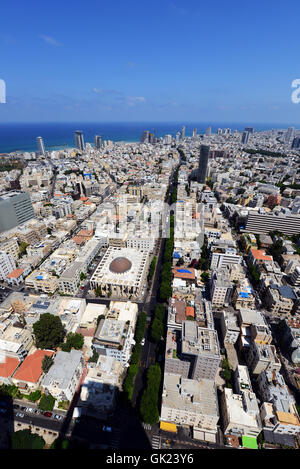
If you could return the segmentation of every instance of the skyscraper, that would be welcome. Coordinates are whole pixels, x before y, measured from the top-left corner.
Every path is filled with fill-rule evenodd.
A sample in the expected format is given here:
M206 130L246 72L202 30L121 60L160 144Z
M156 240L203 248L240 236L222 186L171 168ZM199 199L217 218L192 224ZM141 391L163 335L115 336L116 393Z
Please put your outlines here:
M198 167L197 182L200 183L204 184L206 180L207 171L208 167L208 161L210 149L210 147L205 145L201 145L200 149L199 162Z
M149 143L153 144L154 142L154 133L149 133Z
M42 137L37 137L36 140L37 140L38 150L39 154L44 155L45 153L45 149L43 139Z
M207 136L211 136L212 132L212 130L210 126L206 129L205 135Z
M197 134L197 128L194 128L193 131L193 136L194 138Z
M141 143L149 143L149 138L150 132L148 131L144 131L142 134L141 139Z
M298 137L297 137L293 139L292 148L292 149L296 149L300 148L300 138Z
M11 229L35 217L35 215L32 204L29 192L11 192L0 194L0 233Z
M248 131L244 131L242 135L242 142L243 144L247 144L248 142L250 133Z
M84 141L83 132L81 131L76 131L75 134L75 142L76 148L82 151L84 150L85 144L84 146Z
M294 137L295 128L293 127L289 127L285 135L285 143L289 143Z
M254 128L252 127L245 127L245 129L243 129L247 132L249 132L249 134L253 134L254 132Z
M101 147L101 136L97 135L95 137L95 147L96 149L100 149Z
M185 137L185 126L182 126L181 133L181 139L183 140Z

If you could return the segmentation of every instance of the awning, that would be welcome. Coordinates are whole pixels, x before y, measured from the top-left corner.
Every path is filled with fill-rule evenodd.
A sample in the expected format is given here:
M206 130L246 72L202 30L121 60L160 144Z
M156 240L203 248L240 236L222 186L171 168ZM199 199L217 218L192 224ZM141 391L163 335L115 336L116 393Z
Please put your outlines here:
M168 432L177 433L177 426L174 424L162 421L160 423L160 429Z

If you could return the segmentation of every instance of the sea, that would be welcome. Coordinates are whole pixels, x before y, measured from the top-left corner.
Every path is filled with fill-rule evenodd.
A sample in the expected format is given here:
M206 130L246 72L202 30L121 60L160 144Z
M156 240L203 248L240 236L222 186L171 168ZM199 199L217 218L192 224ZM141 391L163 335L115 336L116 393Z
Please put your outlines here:
M217 122L219 123L199 122L114 122L99 123L95 122L91 123L70 122L58 123L50 122L52 123L0 123L0 153L23 152L32 152L37 151L36 137L40 136L43 137L46 151L56 150L66 148L75 148L74 132L77 130L83 131L85 143L89 143L94 144L94 139L95 135L100 135L103 140L130 142L139 142L143 131L148 130L154 133L156 137L164 137L167 133L175 137L176 133L181 130L182 126L186 127L185 134L187 137L192 136L193 129L197 129L197 134L203 134L209 125L215 134L218 128L229 128L233 131L235 130L242 131L246 127L252 127L257 131L261 131L275 129L286 129L290 126L286 124L269 124Z

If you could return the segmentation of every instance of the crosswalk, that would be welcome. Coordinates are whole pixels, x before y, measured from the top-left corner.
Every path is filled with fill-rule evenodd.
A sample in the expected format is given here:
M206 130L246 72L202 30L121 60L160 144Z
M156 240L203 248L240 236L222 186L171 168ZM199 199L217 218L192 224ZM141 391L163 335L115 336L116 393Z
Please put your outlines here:
M152 439L152 449L161 449L161 437L160 437L156 435L154 435Z

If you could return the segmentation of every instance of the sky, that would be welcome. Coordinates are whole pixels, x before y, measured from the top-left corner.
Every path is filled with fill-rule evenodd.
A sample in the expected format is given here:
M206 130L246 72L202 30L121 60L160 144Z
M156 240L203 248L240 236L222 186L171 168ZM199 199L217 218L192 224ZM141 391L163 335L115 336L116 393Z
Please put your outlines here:
M130 122L147 121L287 123L300 126L300 105L291 101L293 80L300 78L299 33L300 1L252 0L247 2L216 0L212 2L197 0L60 0L1 0L0 11L1 22L0 35L0 78L6 83L6 103L0 104L0 122Z

